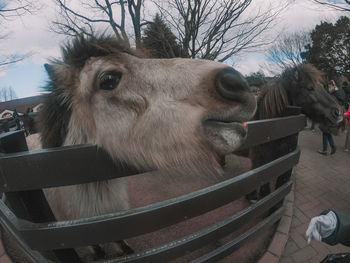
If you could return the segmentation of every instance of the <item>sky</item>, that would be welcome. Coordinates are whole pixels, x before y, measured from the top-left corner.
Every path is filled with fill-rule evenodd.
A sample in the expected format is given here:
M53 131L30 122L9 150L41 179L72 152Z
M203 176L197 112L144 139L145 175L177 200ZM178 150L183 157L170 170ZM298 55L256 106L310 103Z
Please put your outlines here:
M17 53L24 54L30 53L31 55L26 60L6 68L0 68L0 88L12 86L19 98L35 95L41 91L47 80L47 75L44 69L43 64L48 62L52 58L60 58L60 47L66 39L62 36L50 31L50 23L55 17L55 8L50 0L37 0L36 3L41 5L41 9L33 14L27 15L19 19L6 21L0 24L2 30L0 33L7 32L9 33L8 37L0 42L0 56L4 54L13 54ZM283 32L292 32L312 30L314 26L324 20L334 22L343 13L314 4L310 1L306 0L295 0L281 15L275 27L273 28L274 36L269 35L268 37L272 38ZM266 61L264 49L257 52L253 52L241 54L234 57L234 67L243 74L247 75L260 70L266 73L263 65ZM256 3L266 0L252 0L252 9ZM73 5L79 2L72 0ZM339 2L339 0L333 0L330 2ZM278 2L281 0L270 0ZM5 0L0 0L0 3Z

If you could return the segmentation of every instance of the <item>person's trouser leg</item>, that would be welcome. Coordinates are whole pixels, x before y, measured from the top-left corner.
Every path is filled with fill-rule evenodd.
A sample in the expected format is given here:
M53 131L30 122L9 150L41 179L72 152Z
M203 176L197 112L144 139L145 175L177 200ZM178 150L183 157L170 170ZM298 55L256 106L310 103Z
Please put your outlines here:
M17 118L16 123L16 128L17 126L16 130L20 130L21 129L20 122Z
M334 147L335 144L333 139L332 134L328 133L328 140L331 147Z
M345 143L345 149L350 149L350 123L347 123L347 127L346 131L347 131Z
M323 132L322 134L323 144L323 151L327 151L328 145L328 138L327 133Z
M331 151L330 154L332 155L336 153L336 148L333 138L332 134L328 133L328 140L331 147Z

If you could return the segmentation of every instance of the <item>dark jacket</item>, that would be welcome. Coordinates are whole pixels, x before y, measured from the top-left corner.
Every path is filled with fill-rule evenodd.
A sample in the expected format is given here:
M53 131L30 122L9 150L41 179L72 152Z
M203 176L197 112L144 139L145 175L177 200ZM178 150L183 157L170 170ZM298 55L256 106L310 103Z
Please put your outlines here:
M17 111L15 110L13 113L13 118L15 119L19 117L19 115Z
M330 93L330 94L336 98L340 105L345 106L346 106L347 102L346 97L346 95L343 89L344 88L335 88L337 89Z
M339 127L337 126L331 126L327 125L327 126L321 123L319 125L319 129L324 133L328 133L334 135L338 135L339 131Z
M337 244L340 243L346 246L350 246L350 213L341 211L333 210L325 210L325 211L321 213L321 215L325 215L326 214L330 211L332 211L336 214L337 218L337 225L335 231L329 237L322 239L322 241L332 246Z
M343 88L345 94L346 100L347 104L348 103L350 102L350 86L345 86L341 87Z

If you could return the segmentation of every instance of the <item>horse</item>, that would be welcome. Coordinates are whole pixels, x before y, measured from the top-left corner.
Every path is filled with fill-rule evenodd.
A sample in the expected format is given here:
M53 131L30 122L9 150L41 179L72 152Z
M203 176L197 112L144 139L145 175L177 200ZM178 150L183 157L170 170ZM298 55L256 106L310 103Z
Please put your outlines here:
M267 83L262 89L264 89L259 99L257 113L254 119L263 119L276 117L280 115L287 105L297 106L302 108L302 112L313 121L328 126L335 126L343 120L342 111L341 107L338 103L324 88L325 85L324 74L311 64L307 63L303 63L291 68L287 68L281 75L280 77Z
M314 122L331 128L336 133L340 124L343 120L343 113L342 106L338 104L335 98L326 91L324 74L311 64L307 63L303 63L296 66L285 69L279 77L268 82L262 86L260 95L257 98L257 110L254 119L259 120L280 117L284 116L288 105L301 107L301 111ZM292 137L287 140L283 139L266 143L252 148L250 154L252 161L254 167L258 167L284 155L290 152L290 145L298 138ZM274 187L266 185L261 188L260 195L264 196L269 193L272 189L279 186L289 179L289 175L285 176L281 175ZM255 193L247 198L252 199L257 198Z
M161 183L164 177L170 177L172 188L180 191L184 188L197 189L217 181L223 173L225 156L231 154L244 142L247 132L245 122L253 118L256 108L256 100L249 90L248 84L239 72L225 64L206 60L177 58L171 59L153 59L145 57L108 36L94 36L90 37L77 37L62 47L62 58L51 61L46 67L50 79L46 87L47 94L38 118L38 127L43 148L48 148L79 144L93 144L105 150L113 160L131 165L141 171L164 171L158 175L150 174L151 179L158 187L153 187L155 195L169 191ZM101 182L45 189L45 195L55 215L58 220L69 220L100 215L130 208L130 193L127 180L123 178Z

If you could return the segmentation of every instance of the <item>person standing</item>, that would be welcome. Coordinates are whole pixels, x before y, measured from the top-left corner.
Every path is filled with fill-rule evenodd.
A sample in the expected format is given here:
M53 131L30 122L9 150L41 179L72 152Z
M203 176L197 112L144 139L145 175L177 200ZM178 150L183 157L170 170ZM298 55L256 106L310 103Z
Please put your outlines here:
M346 126L347 124L346 133L345 147L344 151L349 152L350 152L350 103L348 104L349 108L348 106L348 110L345 114L344 112L344 117L345 117L347 121Z
M331 150L330 154L333 155L336 151L336 147L331 133L330 128L322 124L320 124L319 127L322 132L322 138L323 146L322 150L318 150L318 153L325 155L327 155L328 144L330 145L331 149ZM329 93L336 97L339 102L341 99L338 92L339 90L336 85L334 81L335 80L331 80L328 85L328 89ZM340 101L343 101L343 97L342 100Z
M350 102L350 87L347 81L345 81L342 83L342 87L344 91L346 98L346 103L347 103L346 105L347 107Z
M13 115L12 115L15 121L16 125L16 130L20 130L21 128L20 122L19 115L16 109L14 109Z
M318 150L318 153L325 155L327 155L328 151L328 144L330 145L331 149L331 150L330 154L332 155L336 152L336 148L333 137L329 128L321 124L320 123L319 127L322 132L322 140L323 146L322 150Z
M316 122L312 121L312 124L310 128L312 132L315 132L315 123Z
M328 90L331 95L335 97L339 104L343 107L347 106L346 96L345 92L343 88L338 88L334 80L330 80L328 87Z

